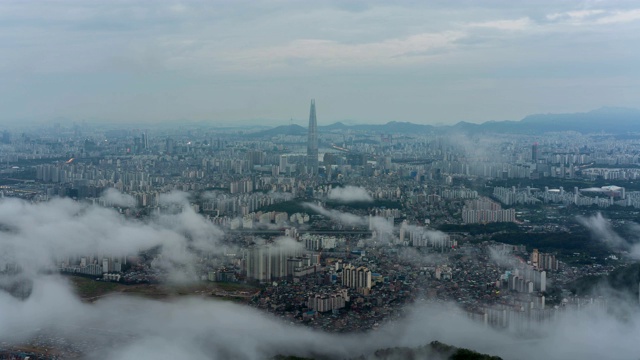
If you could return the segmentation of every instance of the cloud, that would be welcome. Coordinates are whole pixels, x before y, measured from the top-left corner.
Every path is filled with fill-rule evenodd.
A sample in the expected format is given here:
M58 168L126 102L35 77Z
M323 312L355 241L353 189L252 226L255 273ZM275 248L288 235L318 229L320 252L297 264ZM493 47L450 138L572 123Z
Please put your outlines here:
M172 192L164 193L160 194L159 201L161 205L188 205L189 203L190 194L186 192L180 191L170 191Z
M349 44L332 40L320 39L296 39L285 45L245 50L235 53L231 52L225 55L229 64L236 64L255 68L259 66L267 66L271 68L299 63L314 67L367 66L399 65L410 63L423 62L430 57L431 51L435 49L450 49L456 47L456 42L465 36L463 32L457 31L445 31L438 33L421 33L402 38L389 39L376 42Z
M584 10L577 10L548 14L546 17L547 20L558 22L567 22L576 25L607 25L628 23L640 20L640 9L611 10L601 9L588 9Z
M217 243L217 239L219 239L224 235L221 229L217 227L200 215L195 212L190 206L186 206L178 214L161 214L154 218L154 221L172 230L190 240L190 246L193 246L197 251L213 252Z
M383 217L377 216L370 216L369 219L369 227L373 230L379 233L387 234L388 235L392 235L394 230L394 223L388 219Z
M562 13L558 13L548 14L546 17L547 19L552 21L569 19L570 20L580 20L598 15L605 13L605 10L601 9L594 9L590 10L584 10L570 11Z
M215 243L220 232L187 208L184 213L159 215L145 222L128 220L113 210L79 203L66 199L56 199L46 203L35 204L13 199L2 199L0 203L0 217L3 230L0 243L4 255L28 265L23 273L33 282L31 296L21 301L0 290L0 341L7 343L23 343L37 337L49 347L70 344L83 352L88 359L160 359L178 356L199 359L263 359L278 354L305 356L320 354L333 358L367 357L380 347L419 346L435 340L508 358L545 359L579 358L584 359L628 359L638 353L637 335L640 331L640 315L636 304L616 303L615 308L625 308L624 322L598 306L582 311L564 310L547 322L529 324L538 336L532 340L510 332L501 332L469 320L463 311L455 307L419 302L408 306L406 317L386 323L375 332L336 335L310 330L245 306L211 299L189 297L159 301L123 296L108 297L91 304L81 302L62 277L29 270L54 264L51 259L79 252L121 254L153 246L163 246L162 255L177 261L190 261L190 248L200 241L204 250L207 243ZM601 216L583 219L601 234L610 234L610 228ZM428 264L438 259L424 258L409 250L402 259L419 264ZM289 238L279 238L273 245L300 248L301 244ZM363 225L363 217L318 208L338 218L351 215ZM182 257L172 251L184 251L187 255ZM439 236L438 232L426 232L428 236Z
M472 23L468 24L469 27L486 28L507 31L516 31L525 30L531 27L533 23L530 18L526 17L512 20L497 20L484 22L480 22Z
M640 259L640 243L627 241L614 230L609 220L603 217L599 211L597 214L589 217L577 216L576 220L590 231L596 240L601 242L608 246L611 250L618 251L622 250L629 251L631 258ZM628 226L637 231L640 230L640 225L633 223Z
M109 206L128 207L136 207L136 200L133 196L119 192L116 188L109 188L103 192L100 198Z
M521 261L510 253L504 252L497 249L493 247L489 246L488 248L489 256L490 260L502 267L507 268L511 268L517 265Z
M386 323L374 332L354 334L332 334L316 331L300 326L287 324L280 319L242 305L201 298L183 298L171 301L158 301L119 296L108 297L91 304L81 303L73 294L69 286L58 277L44 276L37 280L34 289L34 296L25 301L19 301L0 293L0 339L10 343L24 341L38 334L52 342L65 343L84 350L87 357L97 359L163 359L181 357L200 359L235 359L248 360L269 358L277 354L308 356L319 354L332 358L352 358L362 355L367 358L380 348L403 346L417 347L434 340L499 356L506 359L517 358L526 360L579 358L584 359L632 359L639 349L636 336L640 329L640 313L629 304L622 303L617 305L629 310L623 322L600 307L589 307L582 311L566 310L547 322L532 323L530 330L538 334L533 340L505 331L499 331L468 319L465 313L454 306L430 304L420 302L408 307L406 316L399 320Z
M289 237L279 237L274 241L272 246L287 251L301 251L305 250L303 243Z
M366 216L366 217L331 209L327 209L321 206L311 203L303 203L302 205L317 213L344 225L351 226L367 227L376 233L377 237L370 238L367 243L371 246L377 246L386 245L395 239L394 232L394 224L387 219L379 216Z
M627 242L613 230L611 223L598 212L597 214L589 217L579 216L575 217L577 221L591 231L591 232L597 240L602 242L612 247L623 247L627 245Z
M60 115L75 119L153 122L183 118L232 123L257 119L288 119L292 114L291 103L305 103L310 96L332 105L322 111L321 121L331 122L349 118L371 122L403 121L452 123L463 119L475 121L520 118L528 114L555 111L583 111L605 103L634 106L628 94L637 93L638 72L631 70L639 58L627 45L637 43L637 14L630 4L546 2L543 7L524 2L500 6L486 3L457 6L443 2L367 2L366 6L311 2L184 2L159 5L143 1L119 2L83 2L65 0L55 3L24 1L0 1L0 21L5 39L1 44L0 72L4 74L0 95L6 103L1 120L27 119L40 122ZM583 82L596 90L578 97L565 97L567 87L584 88ZM499 92L476 91L476 83ZM610 51L593 53L605 43ZM595 22L618 25L604 29ZM464 107L459 106L461 98L469 99ZM428 118L422 112L425 107L431 109ZM334 86L317 86L326 81Z
M331 189L328 195L328 199L343 203L360 202L373 202L373 199L366 189L360 187L352 186L347 186L343 187L337 187Z
M602 25L606 25L626 23L640 20L640 9L635 9L631 10L621 11L616 11L606 16L600 18L596 20L596 23Z
M327 217L333 220L349 226L364 226L368 224L368 220L366 220L360 216L331 209L325 209L324 207L311 203L303 203L303 206L308 208L319 214Z
M163 258L182 267L190 265L194 260L194 254L198 251L215 252L222 232L187 206L183 210L170 215L162 214L144 221L128 219L112 209L75 202L69 199L55 199L48 202L32 204L18 199L1 199L0 204L0 228L6 229L0 237L0 246L3 250L0 260L0 268L11 263L16 263L32 276L39 271L57 267L60 262L75 256L127 256L158 247Z

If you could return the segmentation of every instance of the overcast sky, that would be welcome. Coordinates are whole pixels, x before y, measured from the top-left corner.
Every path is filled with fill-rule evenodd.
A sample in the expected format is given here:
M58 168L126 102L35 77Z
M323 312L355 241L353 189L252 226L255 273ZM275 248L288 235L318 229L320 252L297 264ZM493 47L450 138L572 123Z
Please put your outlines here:
M171 120L205 120L222 124L256 123L260 118L306 125L310 98L316 98L319 124L341 121L378 123L396 120L434 124L493 120L518 119L533 113L586 111L603 106L639 107L640 86L640 3L632 1L440 1L297 1L246 1L240 0L195 2L135 1L0 1L0 121L67 119L150 123Z

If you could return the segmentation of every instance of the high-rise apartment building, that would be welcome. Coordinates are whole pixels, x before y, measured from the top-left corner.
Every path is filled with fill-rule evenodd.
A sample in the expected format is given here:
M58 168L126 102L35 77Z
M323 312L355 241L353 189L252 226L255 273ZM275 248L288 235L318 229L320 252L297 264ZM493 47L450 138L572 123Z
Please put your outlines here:
M359 267L357 268L350 264L343 267L342 280L342 285L351 288L358 290L363 289L371 289L372 283L372 273L368 268L364 267Z
M558 262L555 255L547 253L540 253L537 249L533 249L530 260L532 266L539 270L549 270L556 271L559 267Z

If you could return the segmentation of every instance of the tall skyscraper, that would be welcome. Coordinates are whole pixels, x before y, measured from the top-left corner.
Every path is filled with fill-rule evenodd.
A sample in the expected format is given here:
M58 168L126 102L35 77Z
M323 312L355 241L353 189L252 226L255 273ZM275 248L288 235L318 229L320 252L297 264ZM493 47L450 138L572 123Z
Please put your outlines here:
M315 104L315 100L313 98L311 101L309 122L308 135L307 162L307 173L313 175L317 175L318 171L318 140L317 125Z
M141 143L142 149L147 149L148 147L148 139L146 133L143 132L141 135Z
M537 142L532 145L532 161L535 163L539 162L538 161L538 144Z

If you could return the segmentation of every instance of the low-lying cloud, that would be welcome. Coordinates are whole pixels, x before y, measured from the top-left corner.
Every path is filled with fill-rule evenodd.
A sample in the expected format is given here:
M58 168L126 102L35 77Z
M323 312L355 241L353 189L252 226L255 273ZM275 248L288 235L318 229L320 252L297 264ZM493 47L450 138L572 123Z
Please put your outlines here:
M124 194L113 188L109 188L103 192L100 199L104 201L106 205L110 206L127 207L135 207L137 203L135 198L132 195Z
M363 217L353 214L325 208L316 204L310 203L303 203L303 206L308 208L313 211L328 218L345 225L354 226L362 226L367 225L368 221L363 218Z
M394 237L394 224L385 218L377 216L361 216L332 209L327 209L321 206L311 203L303 203L304 206L317 213L344 225L358 227L368 227L368 229L374 231L378 236L371 239L370 238L369 245L374 245L376 246L388 244Z
M342 203L365 202L373 202L373 199L366 189L360 187L352 186L346 186L344 187L338 187L331 189L328 195L328 199L331 200Z
M34 288L34 295L25 301L20 301L0 292L0 339L9 342L25 341L41 332L84 346L88 359L171 359L176 357L196 359L266 359L277 354L308 356L319 354L333 358L350 358L362 355L368 357L378 348L402 346L416 347L435 340L500 356L506 359L603 359L633 359L640 350L636 337L640 330L640 314L633 308L624 322L595 307L585 311L562 311L552 322L532 323L532 330L539 335L533 339L525 339L514 333L499 331L469 319L457 307L422 303L410 306L406 318L386 324L376 331L363 334L327 334L296 325L289 325L279 319L242 305L201 298L184 298L172 301L158 301L118 296L109 297L92 304L82 303L74 296L70 287L60 277L48 276L37 279Z
M501 251L493 247L489 246L488 249L488 254L491 261L504 268L510 268L514 267L520 263L521 261L509 252Z
M576 220L590 231L594 238L608 246L611 250L618 251L623 250L628 251L631 257L635 259L640 259L640 243L628 241L617 233L614 229L610 221L603 217L599 211L597 214L589 217L577 216ZM640 224L632 223L627 225L637 233L640 228Z
M406 317L383 325L376 331L360 334L328 334L288 323L295 320L284 320L245 306L201 297L186 297L161 301L113 295L91 304L81 302L67 282L62 277L29 270L55 265L53 258L83 252L121 255L152 247L161 247L161 255L185 264L193 259L192 249L215 250L218 238L222 233L188 207L178 214L162 214L144 221L128 220L114 210L62 199L36 204L14 199L2 199L0 203L0 243L4 260L20 262L33 285L31 295L22 301L4 291L0 291L0 342L11 344L23 343L39 336L80 347L87 359L166 359L178 357L196 359L265 359L277 354L308 356L320 354L333 358L369 357L378 348L404 346L420 346L434 340L503 357L525 359L630 359L640 353L637 335L640 331L640 314L635 303L621 302L612 305L625 309L622 319L600 307L591 307L586 311L565 309L546 322L530 322L530 330L537 335L533 338L494 329L467 318L466 313L455 306L418 302L408 307ZM318 207L323 212L337 218L347 218L361 225L366 225L369 219ZM276 241L275 246L296 247L301 245L288 237ZM588 221L597 223L596 229L610 229L602 224L601 215Z
M3 199L0 203L0 229L5 230L0 233L0 247L2 251L0 258L0 269L9 264L18 264L27 272L34 274L41 270L57 268L58 262L74 256L91 256L116 257L132 255L154 248L159 248L161 256L171 262L184 265L192 264L195 251L216 251L219 238L223 235L222 231L186 206L178 213L153 216L146 220L134 220L126 218L113 209L73 201L69 199L56 199L46 202L34 204L19 199Z

